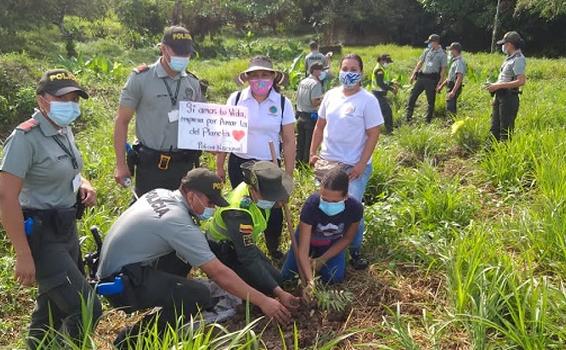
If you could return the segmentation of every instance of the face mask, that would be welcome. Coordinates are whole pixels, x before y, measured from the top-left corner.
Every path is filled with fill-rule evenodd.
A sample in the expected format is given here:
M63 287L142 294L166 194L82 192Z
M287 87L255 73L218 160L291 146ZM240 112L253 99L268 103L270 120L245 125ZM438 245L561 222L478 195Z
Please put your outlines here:
M275 201L264 200L262 199L260 200L258 200L256 204L259 208L264 209L270 209L275 205Z
M385 68L387 68L389 65L389 63L384 63L381 65Z
M320 75L319 76L319 80L321 81L325 80L327 76L327 72L326 71L322 71Z
M321 197L319 205L319 209L329 216L333 216L338 214L344 211L345 209L345 202L344 200L337 202L330 202L324 201Z
M447 61L451 61L455 58L451 55L453 54L448 54L447 59L449 60Z
M362 74L358 72L348 72L340 71L339 76L340 83L346 88L352 88L359 84L362 78Z
M428 43L427 46L427 48L432 48L432 43Z
M249 84L252 91L255 95L264 96L268 94L271 89L273 85L273 80L269 79L252 79L254 80L249 80Z
M69 125L75 120L77 119L80 114L80 108L78 103L75 102L50 101L50 110L48 116L54 123L62 127L65 127Z
M507 55L508 53L505 47L505 45L502 45L501 47L501 51L505 54Z
M196 215L202 220L207 220L211 218L214 214L216 209L215 208L207 207L203 204L201 200L198 196L196 197L201 204L204 208L204 210L202 214Z
M189 57L177 56L171 56L170 62L169 64L171 69L177 72L181 72L185 70L188 65L189 61Z

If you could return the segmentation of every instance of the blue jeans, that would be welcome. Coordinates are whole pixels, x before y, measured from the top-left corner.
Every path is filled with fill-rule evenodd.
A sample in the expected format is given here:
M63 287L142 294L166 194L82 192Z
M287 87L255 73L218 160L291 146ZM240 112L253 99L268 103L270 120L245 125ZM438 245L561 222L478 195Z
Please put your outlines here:
M342 282L345 278L346 262L345 252L343 249L339 254L328 260L319 272L321 278L324 282L329 284ZM281 273L281 277L284 281L293 279L298 273L298 267L293 249L290 249L282 268ZM314 258L319 257L325 253L333 244L323 247L312 247L311 245L309 255Z
M361 202L363 198L367 185L372 173L372 165L370 162L366 167L363 173L360 177L353 181L349 182L349 195L357 200ZM350 249L357 250L361 248L365 226L364 219L362 218L357 232L355 237L350 246Z

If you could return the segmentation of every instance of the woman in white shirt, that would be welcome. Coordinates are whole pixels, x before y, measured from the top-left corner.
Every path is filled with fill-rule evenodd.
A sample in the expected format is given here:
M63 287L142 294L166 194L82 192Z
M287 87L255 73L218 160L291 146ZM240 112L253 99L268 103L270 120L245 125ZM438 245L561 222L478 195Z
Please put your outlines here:
M371 158L379 137L379 128L384 122L379 104L374 95L362 88L363 62L360 56L356 54L348 54L341 60L339 78L341 85L327 92L322 102L318 113L319 118L316 124L310 149L310 165L328 167L336 165L345 169L349 174L350 181L349 190L349 195L361 202L369 179L372 173ZM365 226L363 220L350 247L351 263L355 269L365 269L368 265L367 260L362 257L360 251Z
M294 130L295 119L293 107L290 101L278 92L277 85L282 83L284 79L283 73L274 69L270 58L263 56L257 56L251 59L247 70L241 73L238 78L243 83L247 82L249 86L240 91L233 92L229 98L226 105L233 105L244 106L248 108L248 120L247 153L230 153L228 163L228 175L232 188L236 188L243 180L242 172L240 165L250 160L272 160L269 144L270 140L274 143L277 160L281 161L281 150L283 151L285 171L292 176L295 164L296 150L296 144ZM273 258L280 259L283 255L278 249L282 228L283 217L281 208L274 208L271 213L267 228L265 232L267 246L270 254ZM224 179L226 174L224 169L227 153L218 153L216 157L216 169L217 175Z

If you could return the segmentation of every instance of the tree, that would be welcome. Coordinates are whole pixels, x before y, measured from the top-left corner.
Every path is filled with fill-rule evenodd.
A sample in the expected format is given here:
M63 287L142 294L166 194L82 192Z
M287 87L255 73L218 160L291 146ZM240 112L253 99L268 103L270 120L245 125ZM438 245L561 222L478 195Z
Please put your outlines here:
M566 0L518 0L516 8L517 11L527 11L537 15L548 20L554 19L561 15L566 15Z

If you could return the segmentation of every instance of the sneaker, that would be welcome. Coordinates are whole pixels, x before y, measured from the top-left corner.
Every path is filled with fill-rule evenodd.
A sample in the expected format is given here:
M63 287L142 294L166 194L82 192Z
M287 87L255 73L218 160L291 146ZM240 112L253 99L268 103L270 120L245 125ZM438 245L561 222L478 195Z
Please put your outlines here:
M368 260L361 256L361 253L358 251L351 251L350 254L350 263L354 269L359 270L363 270L368 268L369 264Z

